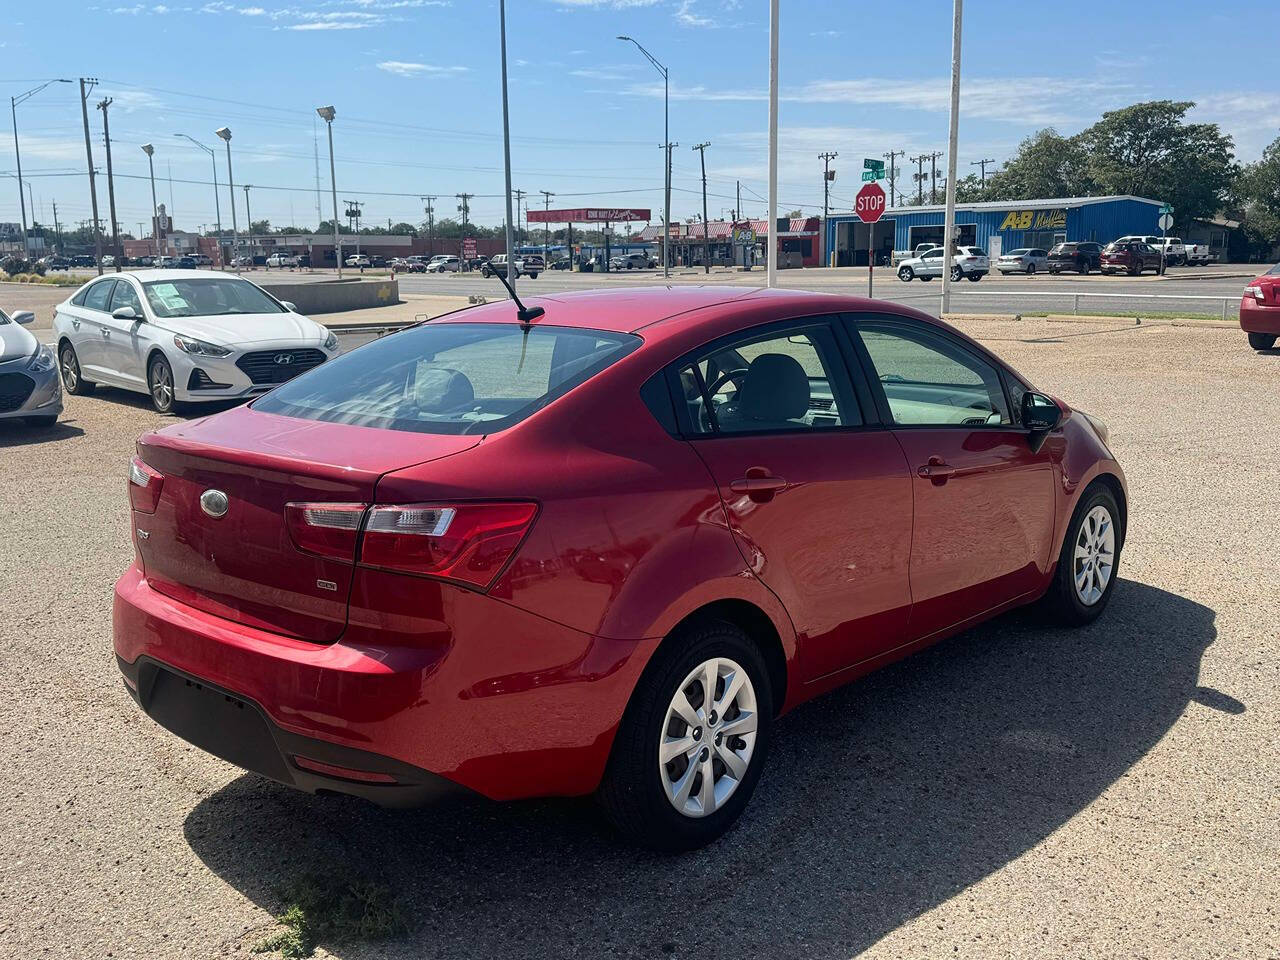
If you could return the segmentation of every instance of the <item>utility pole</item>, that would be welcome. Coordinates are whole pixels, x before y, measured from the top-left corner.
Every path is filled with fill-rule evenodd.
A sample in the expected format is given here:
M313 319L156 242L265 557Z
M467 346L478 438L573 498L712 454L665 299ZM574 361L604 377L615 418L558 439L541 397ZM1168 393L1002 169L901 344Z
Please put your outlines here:
M112 243L115 270L120 273L122 269L121 261L122 257L118 236L118 227L114 197L114 191L111 146L111 142L109 134L108 109L113 101L109 96L97 104L98 109L102 110L104 125L104 138L106 155L109 201L109 210L111 221Z
M691 147L700 153L701 165L702 187L703 225L703 252L704 274L709 274L709 226L707 214L707 185L705 167L705 149L710 146L711 142L704 142Z
M460 262L460 270L466 268L465 255L465 239L467 231L468 218L469 214L469 200L475 196L473 193L461 193L454 196L461 201L457 208L458 212L462 215L462 229L460 239L460 252L459 256Z
M360 223L362 202L351 200L343 200L347 206L346 215L350 221L354 217L355 228L354 228L356 244L356 256L360 257Z
M900 156L905 157L905 150L887 152L881 155L888 162L888 172L890 184L890 207L896 206L896 158Z
M955 251L955 199L961 66L963 0L953 0L953 33L952 50L946 198L944 216L944 243L945 257L941 292L940 315L945 317L950 311L951 280Z
M544 266L551 266L547 261L549 256L549 221L544 223L544 237L543 252ZM544 197L544 210L549 212L549 206L550 198L556 195L554 192L542 190L539 191Z
M513 230L514 242L517 247L522 243L520 226L521 220L521 203L527 193L519 188L511 190L516 199L515 216ZM513 249L509 254L514 255L515 251Z
M943 156L942 151L936 151L928 155L931 163L931 204L937 204L936 188L937 182L937 169L936 162L939 157Z
M248 256L250 260L250 265L252 269L253 257L252 234L252 222L250 208L250 193L251 185L245 184L243 187L245 194L245 199L247 230L247 238Z
M985 158L981 160L972 162L968 165L974 166L975 165L980 166L981 170L981 184L984 189L986 174L985 170L987 164L994 164L996 161L992 158Z
M929 157L925 153L917 156L906 158L911 162L917 163L918 171L914 176L915 181L917 185L917 201L918 205L923 205L923 182L925 178L923 171L923 164Z
M83 125L88 169L94 232L95 254L98 275L102 276L102 245L99 224L95 179L87 110L87 96L92 87L97 84L96 78L79 78Z
M831 160L838 157L838 152L831 151L819 154L818 158L824 161L824 175L823 179L824 193L822 228L823 243L825 244L829 209L829 184L833 178L829 165ZM834 261L829 265L834 266Z
M52 201L52 208L55 225L55 235L57 248L60 254L62 250L62 245L60 227L58 219L56 199Z
M428 196L420 196L419 199L426 202L424 210L426 214L428 222L428 257L434 255L433 234L433 220L434 210L433 203L437 196L432 195Z
M664 215L664 229L665 233L662 246L664 261L664 277L669 277L669 266L671 258L669 253L670 245L669 201L672 166L672 150L679 146L678 142L668 142L658 146L666 151L665 160L666 171L665 176L667 203Z

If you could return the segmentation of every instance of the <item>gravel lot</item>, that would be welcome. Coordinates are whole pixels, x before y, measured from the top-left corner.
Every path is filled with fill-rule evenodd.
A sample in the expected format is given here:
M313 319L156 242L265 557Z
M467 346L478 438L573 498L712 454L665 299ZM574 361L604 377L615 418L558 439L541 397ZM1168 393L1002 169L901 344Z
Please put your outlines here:
M1280 630L1276 629L1280 354L1254 355L1238 330L1025 321L966 325L1039 385L1106 420L1132 486L1132 525L1111 610L1089 630L1062 632L1019 612L963 635L798 710L780 725L761 787L738 829L707 851L675 860L637 853L614 842L585 801L455 806L403 813L292 793L189 748L141 715L119 682L110 643L111 583L129 560L124 467L137 434L162 422L141 398L106 389L93 398L70 398L62 424L43 434L0 423L0 665L8 692L0 701L6 779L0 789L0 957L212 957L247 953L274 925L302 879L385 882L410 931L385 943L323 938L317 955L347 957L943 957L1276 957L1280 951L1280 722Z

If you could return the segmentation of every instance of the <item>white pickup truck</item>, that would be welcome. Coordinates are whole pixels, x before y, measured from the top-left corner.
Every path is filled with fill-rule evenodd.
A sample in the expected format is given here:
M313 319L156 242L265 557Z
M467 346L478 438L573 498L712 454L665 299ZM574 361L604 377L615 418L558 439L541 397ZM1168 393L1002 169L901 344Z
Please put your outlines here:
M1210 252L1209 246L1205 244L1184 244L1184 251L1185 262L1190 265L1206 265L1217 262L1217 254Z
M914 249L904 250L894 250L892 253L892 262L895 267L904 260L921 258L928 251L936 248L940 248L941 244L930 242L917 244Z

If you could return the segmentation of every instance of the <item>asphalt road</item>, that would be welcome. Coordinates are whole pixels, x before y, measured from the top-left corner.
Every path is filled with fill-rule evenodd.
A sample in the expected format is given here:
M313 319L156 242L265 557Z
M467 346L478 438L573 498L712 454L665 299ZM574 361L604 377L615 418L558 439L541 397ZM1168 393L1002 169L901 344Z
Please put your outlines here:
M130 559L124 470L137 433L164 422L139 398L106 389L93 398L71 398L61 425L45 434L0 424L0 650L3 783L0 787L0 956L193 958L247 955L306 877L344 884L383 882L409 927L388 943L322 939L319 955L347 958L500 957L895 958L1276 957L1280 934L1280 637L1275 626L1280 424L1280 353L1254 355L1232 330L1027 320L965 324L1038 384L1106 420L1132 488L1132 523L1111 608L1087 630L1050 629L1028 612L1005 616L799 709L780 723L761 785L739 827L702 853L667 859L619 846L585 800L382 811L354 801L298 795L194 750L141 716L119 681L110 643L111 584Z

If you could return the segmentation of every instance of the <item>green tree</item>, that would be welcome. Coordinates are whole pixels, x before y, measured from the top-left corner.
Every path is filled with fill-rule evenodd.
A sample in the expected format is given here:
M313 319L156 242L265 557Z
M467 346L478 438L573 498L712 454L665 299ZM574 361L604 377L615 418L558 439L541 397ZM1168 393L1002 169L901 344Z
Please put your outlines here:
M1274 249L1280 242L1280 137L1264 149L1262 157L1258 162L1247 165L1242 169L1236 184L1236 196L1243 214L1243 229L1252 249L1250 253L1265 260L1272 259Z
M1166 201L1174 206L1176 223L1183 226L1192 219L1213 216L1224 206L1239 170L1234 159L1232 138L1222 133L1216 124L1194 124L1185 122L1187 112L1195 105L1191 102L1162 100L1136 104L1104 114L1101 120L1076 137L1087 153L1089 177L1102 193L1135 195Z

